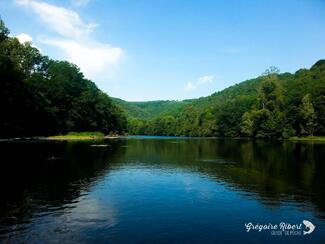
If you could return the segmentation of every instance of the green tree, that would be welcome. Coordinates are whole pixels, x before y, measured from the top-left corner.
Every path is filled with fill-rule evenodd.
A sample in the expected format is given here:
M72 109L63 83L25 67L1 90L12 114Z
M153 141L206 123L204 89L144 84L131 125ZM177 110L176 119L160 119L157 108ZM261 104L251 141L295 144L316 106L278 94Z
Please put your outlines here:
M248 111L250 112L245 112L242 117L241 122L241 131L243 134L251 137L254 136L255 131L254 118L254 111Z
M0 42L1 42L8 38L8 36L10 32L8 28L6 27L4 22L0 17Z
M316 114L311 100L311 96L310 94L306 94L302 99L302 102L300 106L300 112L302 120L300 124L302 134L309 135L313 136L315 130L316 124L317 126L316 119Z
M99 90L95 84L85 78L79 68L75 65L65 61L56 61L41 55L39 51L28 43L21 44L17 38L7 36L9 31L5 26L2 20L0 20L0 109L1 113L0 128L0 137L5 137L39 135L47 135L61 133L65 133L69 131L101 131L105 133L118 132L123 133L126 129L126 116L120 107L114 103L108 95Z
M264 78L261 84L261 86L259 90L259 96L261 103L262 110L263 108L267 109L271 111L278 109L282 106L282 101L283 99L282 94L282 90L279 84L279 79L278 81L277 75L272 74L265 77Z

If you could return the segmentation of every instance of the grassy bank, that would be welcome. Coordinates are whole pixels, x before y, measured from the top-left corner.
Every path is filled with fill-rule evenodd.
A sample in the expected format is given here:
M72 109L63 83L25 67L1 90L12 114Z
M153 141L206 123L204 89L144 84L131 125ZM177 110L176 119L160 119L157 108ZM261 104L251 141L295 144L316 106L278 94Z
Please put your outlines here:
M304 137L292 137L287 140L294 141L320 141L325 142L325 136L308 136Z
M52 136L48 137L48 139L53 140L89 140L100 139L104 139L105 135L103 133L99 132L71 132L65 135L60 135Z

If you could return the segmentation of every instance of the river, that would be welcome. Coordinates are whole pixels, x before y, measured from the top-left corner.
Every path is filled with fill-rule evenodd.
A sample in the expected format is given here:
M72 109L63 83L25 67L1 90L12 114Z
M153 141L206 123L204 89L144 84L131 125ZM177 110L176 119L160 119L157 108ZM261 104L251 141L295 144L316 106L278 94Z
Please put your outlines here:
M9 243L188 243L236 243L240 242L261 243L281 242L286 243L325 243L325 144L319 143L223 139L156 137L128 137L101 141L42 141L38 140L6 141L0 142L0 242ZM308 228L302 223L305 219L316 227L310 234L303 234ZM263 230L253 229L248 230L247 226L254 226ZM287 224L288 229L281 229L281 223ZM277 229L269 229L277 225Z

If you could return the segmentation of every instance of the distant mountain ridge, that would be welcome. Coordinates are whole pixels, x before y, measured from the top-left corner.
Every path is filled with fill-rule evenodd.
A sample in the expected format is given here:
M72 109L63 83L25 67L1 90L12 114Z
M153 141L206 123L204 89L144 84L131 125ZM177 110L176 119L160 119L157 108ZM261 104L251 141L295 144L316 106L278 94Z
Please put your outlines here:
M310 69L302 68L293 73L278 73L278 71L267 70L267 72L259 77L241 82L209 96L200 98L180 101L169 101L128 102L117 98L112 98L126 113L128 120L128 133L133 134L185 136L208 136L239 137L244 136L264 138L284 138L297 135L325 135L325 60L319 60Z
M131 102L116 98L111 98L119 105L120 105L127 114L128 116L139 119L151 119L158 116L168 113L173 113L187 105L191 104L192 100L185 100L181 101L171 100L161 100L151 101L135 102Z
M190 105L198 107L200 109L204 109L215 106L215 103L221 103L225 101L225 99L231 99L239 95L248 95L253 94L257 92L257 87L261 80L260 78L255 78L244 81L207 96L198 98L181 100L182 101L174 100L165 100L143 101L126 101L122 99L113 97L112 98L117 104L121 106L124 111L126 111L127 115L133 118L142 119L152 119L161 115L174 114L178 112L183 108ZM290 73L286 73L282 75L289 74Z

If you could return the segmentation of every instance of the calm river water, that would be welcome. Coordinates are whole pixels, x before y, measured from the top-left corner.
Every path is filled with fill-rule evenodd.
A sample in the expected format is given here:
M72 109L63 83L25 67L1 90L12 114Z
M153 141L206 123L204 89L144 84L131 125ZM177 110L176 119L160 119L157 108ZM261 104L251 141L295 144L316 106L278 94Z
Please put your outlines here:
M129 137L114 140L70 142L38 141L0 142L0 242L7 243L215 243L262 243L280 242L285 243L325 243L325 144L309 143L232 140L150 137ZM276 227L279 229L247 230L245 225L249 223ZM312 233L303 235L304 231L310 230L303 224L304 219L316 226ZM282 231L281 222L296 228Z

